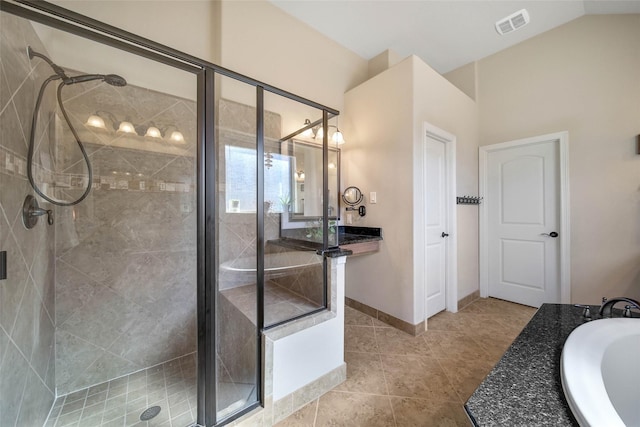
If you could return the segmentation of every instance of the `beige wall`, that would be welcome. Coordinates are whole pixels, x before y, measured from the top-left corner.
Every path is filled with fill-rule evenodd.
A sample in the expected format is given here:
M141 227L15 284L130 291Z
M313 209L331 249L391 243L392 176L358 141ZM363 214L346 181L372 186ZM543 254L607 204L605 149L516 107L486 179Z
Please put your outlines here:
M212 1L173 0L161 1L80 1L54 0L53 2L63 7L149 39L153 41L215 63L219 58L220 3ZM90 41L39 25L35 26L53 61L65 67L84 72L105 74L112 73L120 74L131 84L194 100L196 92L196 79L194 74L158 64L153 61Z
M343 146L342 169L344 187L357 186L364 193L367 215L361 219L357 213L353 213L354 225L383 227L384 237L379 253L349 258L346 266L347 276L346 296L414 324L413 313L414 292L413 285L413 201L411 196L413 187L413 89L412 78L413 70L411 60L405 60L345 94L345 112L348 120L345 124L345 135L349 136L348 143ZM373 205L368 203L370 191L376 191L378 203Z
M350 139L343 149L343 179L345 186L356 185L364 192L367 215L363 218L354 215L354 225L383 227L384 239L379 253L350 258L347 264L347 296L413 324L424 321L424 285L419 273L421 269L419 251L415 246L420 232L416 223L416 194L421 191L421 170L415 165L423 150L423 123L427 122L455 135L457 139L457 191L468 194L477 194L477 113L475 103L417 57L413 55L345 94L345 111L348 121L345 130ZM461 205L458 209L458 297L462 298L478 289L477 248L477 208ZM377 192L377 204L367 203L370 191Z
M598 303L602 296L640 296L640 157L636 150L636 138L640 131L640 15L585 16L478 62L478 99L480 110L480 144L484 145L565 130L569 132L571 236L571 301L577 303Z
M478 195L478 113L476 103L425 63L417 59L414 62L414 119L414 153L422 153L423 137L423 123L427 122L456 136L456 195ZM458 301L479 289L478 256L478 207L471 205L457 205L457 232L458 292ZM416 188L414 196L424 194L424 190ZM419 294L417 300L421 300Z
M476 80L477 62L473 62L445 74L443 76L473 100L476 100L477 96L476 91Z
M341 111L343 106L344 92L366 80L368 71L368 62L351 51L332 41L307 25L289 15L265 0L255 1L226 1L222 3L222 32L221 65L225 67Z

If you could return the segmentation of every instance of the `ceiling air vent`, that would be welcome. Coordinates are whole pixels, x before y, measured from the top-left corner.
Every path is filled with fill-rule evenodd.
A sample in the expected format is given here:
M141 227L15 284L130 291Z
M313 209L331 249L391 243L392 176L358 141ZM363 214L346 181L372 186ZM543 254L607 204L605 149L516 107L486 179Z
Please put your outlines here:
M530 20L529 15L526 9L522 9L499 21L495 22L495 27L498 33L502 35L512 32L528 24Z

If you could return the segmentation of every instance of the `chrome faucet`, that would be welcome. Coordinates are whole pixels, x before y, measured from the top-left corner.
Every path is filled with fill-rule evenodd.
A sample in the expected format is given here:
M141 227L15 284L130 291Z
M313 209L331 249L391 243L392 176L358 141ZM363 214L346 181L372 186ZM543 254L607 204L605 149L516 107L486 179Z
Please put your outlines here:
M625 306L624 317L631 317L631 310L632 308L640 310L640 302L630 298L624 297L618 297L610 299L603 298L603 302L600 308L599 312L600 318L611 317L612 310L615 305L620 302L625 302L628 304Z

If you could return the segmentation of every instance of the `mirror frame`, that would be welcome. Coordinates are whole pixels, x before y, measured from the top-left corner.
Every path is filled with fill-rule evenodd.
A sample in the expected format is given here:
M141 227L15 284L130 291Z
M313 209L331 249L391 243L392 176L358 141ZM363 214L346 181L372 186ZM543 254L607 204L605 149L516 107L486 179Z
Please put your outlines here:
M340 148L329 146L328 148L330 153L335 151L337 159L336 170L337 168L337 184L335 189L337 206L336 207L336 214L328 217L329 220L338 220L340 219L339 215L341 207L339 191L341 180L341 152ZM294 157L293 152L293 148L297 143L308 147L317 148L321 156L322 154L323 145L294 138L291 138L286 140L282 141L281 150L281 154L285 154ZM323 215L311 215L297 214L290 210L288 217L288 222L306 222L318 220ZM294 187L296 184L295 178L296 170L292 167L291 175L290 192L291 195L295 194ZM290 203L294 203L293 198Z
M362 203L364 196L361 190L357 187L353 186L348 186L344 191L342 195L342 199L344 203L351 207L353 207ZM358 193L355 193L360 195L356 201L352 201L348 200L347 196L347 192L352 189Z

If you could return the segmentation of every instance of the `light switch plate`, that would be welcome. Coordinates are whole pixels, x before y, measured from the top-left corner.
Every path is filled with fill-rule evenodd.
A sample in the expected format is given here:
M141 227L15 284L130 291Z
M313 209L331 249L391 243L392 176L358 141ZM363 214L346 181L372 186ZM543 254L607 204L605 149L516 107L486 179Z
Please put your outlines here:
M372 204L376 204L377 202L377 196L376 192L370 192L370 203Z

